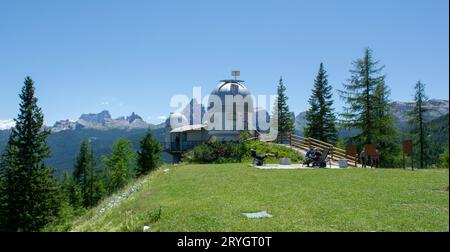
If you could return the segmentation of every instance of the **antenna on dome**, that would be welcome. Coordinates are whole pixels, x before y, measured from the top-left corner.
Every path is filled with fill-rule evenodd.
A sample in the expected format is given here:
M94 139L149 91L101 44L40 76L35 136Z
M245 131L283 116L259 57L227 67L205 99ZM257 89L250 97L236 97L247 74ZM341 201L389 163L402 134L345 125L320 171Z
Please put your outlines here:
M240 71L232 71L231 75L235 77L235 80L237 80L237 76L240 76Z

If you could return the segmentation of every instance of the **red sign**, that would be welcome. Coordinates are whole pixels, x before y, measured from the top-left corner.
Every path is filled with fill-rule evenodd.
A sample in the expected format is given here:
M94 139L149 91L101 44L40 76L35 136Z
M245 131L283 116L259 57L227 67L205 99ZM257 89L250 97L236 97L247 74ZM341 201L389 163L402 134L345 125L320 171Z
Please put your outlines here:
M413 149L413 144L412 140L406 140L404 141L403 142L403 154L407 154L412 155L414 154Z

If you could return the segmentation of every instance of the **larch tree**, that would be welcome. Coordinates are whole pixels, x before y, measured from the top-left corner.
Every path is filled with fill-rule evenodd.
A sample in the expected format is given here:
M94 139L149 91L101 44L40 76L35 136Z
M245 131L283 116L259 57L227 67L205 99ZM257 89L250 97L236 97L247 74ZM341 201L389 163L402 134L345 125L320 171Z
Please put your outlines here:
M374 125L376 118L376 109L374 104L375 98L375 92L376 88L380 82L384 82L385 76L381 74L384 66L378 67L378 61L374 61L372 57L372 53L371 49L367 48L364 53L364 57L353 62L353 69L350 70L351 76L347 83L344 83L344 90L339 90L340 96L346 104L343 113L341 113L341 122L344 127L348 129L357 129L358 133L353 136L349 139L352 142L363 144L370 144L374 143L377 131Z
M419 160L419 167L422 168L426 167L429 156L429 150L430 142L428 138L428 130L425 123L425 113L427 112L427 108L425 105L428 100L428 98L425 93L425 86L422 82L418 81L415 86L414 106L413 110L409 114L410 118L409 122L412 127L411 133L414 139L414 145L417 147L415 153L419 154L418 155Z
M391 104L389 99L390 91L388 87L385 85L384 80L378 83L375 89L374 94L373 106L374 110L374 117L373 128L375 129L375 133L373 143L376 145L379 152L379 165L382 167L394 167L395 158L400 154L400 149L398 145L399 139L399 131L395 123L394 117L392 116L391 109Z
M104 158L105 172L107 184L107 190L110 195L124 186L133 178L134 174L133 175L135 160L135 153L133 149L130 141L124 138L120 138L113 143L112 149L112 153Z
M162 163L162 159L160 154L162 150L160 143L155 139L154 139L152 135L151 130L148 130L144 137L140 140L140 149L137 153L137 159L136 176L140 176L144 175L158 167Z

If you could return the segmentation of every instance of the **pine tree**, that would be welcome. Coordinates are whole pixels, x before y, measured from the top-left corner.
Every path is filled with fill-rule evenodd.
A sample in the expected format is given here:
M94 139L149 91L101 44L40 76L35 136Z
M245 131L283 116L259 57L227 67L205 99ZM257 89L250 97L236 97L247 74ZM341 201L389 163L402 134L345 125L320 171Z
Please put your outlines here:
M380 82L384 82L385 76L380 74L385 66L378 67L378 61L374 61L372 58L372 52L368 47L365 51L363 59L359 59L353 62L354 69L350 70L351 77L345 85L344 83L344 90L339 90L340 96L348 104L344 108L344 112L341 114L343 126L348 129L358 129L359 133L349 139L352 142L363 144L373 144L377 133L374 124L376 118L374 104L373 104L375 97L374 93L377 86Z
M415 141L414 145L419 147L416 152L418 153L419 162L420 168L424 168L427 165L426 162L429 158L428 150L429 148L430 142L427 136L428 134L428 130L425 125L424 120L424 115L427 110L425 104L428 100L428 99L425 93L425 86L422 82L418 81L415 86L415 95L414 99L415 105L413 110L409 114L411 118L409 122L412 126L411 134L413 135Z
M62 194L63 200L68 202L73 208L75 210L80 210L83 206L83 196L81 188L75 181L74 176L68 173L68 172L64 172L61 178L61 184Z
M133 176L133 167L135 160L135 154L133 150L132 145L130 141L124 138L119 138L121 139L116 140L112 147L112 153L108 156L104 157L105 171L107 186L106 184L108 193L113 193L127 184L127 183Z
M389 98L390 92L389 88L385 85L384 80L378 83L375 88L373 104L374 112L374 118L373 127L375 133L373 143L376 145L379 152L379 165L383 167L393 167L395 158L399 153L400 149L398 145L399 140L398 135L398 129L395 124L395 121L391 113L391 107Z
M95 169L95 162L94 153L87 139L85 139L81 142L79 154L77 157L75 166L73 174L75 185L81 189L82 196L83 200L83 206L87 208L95 205L99 201L101 197L100 180L98 175Z
M1 199L2 229L12 231L37 231L56 218L59 210L57 182L53 176L54 170L45 166L44 160L50 156L50 151L47 145L46 141L49 131L43 129L44 118L41 109L37 104L37 99L35 95L34 83L30 77L26 77L20 96L20 111L15 121L16 125L12 130L7 146L2 156L0 171L2 183Z
M336 118L333 112L334 110L332 107L333 103L332 94L332 87L328 84L327 75L322 63L320 63L318 74L314 82L314 89L312 90L312 94L309 100L310 108L306 113L306 119L307 121L305 129L305 136L314 138L329 143L335 143L337 140L337 130L335 124Z
M157 140L153 138L151 131L149 129L145 136L141 139L140 144L140 149L137 153L137 162L136 175L141 176L146 174L150 171L158 167L162 163L162 159L160 155L162 149L160 144Z
M278 131L279 135L278 137L278 141L281 142L294 131L294 118L295 116L289 111L289 107L287 103L288 98L286 94L286 88L281 77L280 76L279 84L277 90L278 113Z

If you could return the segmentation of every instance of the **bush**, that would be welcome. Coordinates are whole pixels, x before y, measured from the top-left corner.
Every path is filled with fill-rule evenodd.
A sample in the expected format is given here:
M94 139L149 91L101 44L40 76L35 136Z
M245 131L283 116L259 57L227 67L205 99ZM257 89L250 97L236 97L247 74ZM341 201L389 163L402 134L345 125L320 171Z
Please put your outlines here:
M186 153L183 157L183 161L194 163L226 163L241 162L246 154L243 153L241 144L234 142L215 142L213 143L208 143L200 145L196 147L192 150Z
M277 156L279 158L290 158L293 163L302 163L304 160L304 156L295 150L292 149L286 146L258 141L250 141L248 145L249 145L249 149L255 149L258 155L269 154L273 154ZM265 161L272 163L277 163L280 161L276 158L269 158ZM249 153L248 156L250 157Z
M237 142L220 142L208 143L197 146L192 150L184 154L182 161L193 163L234 163L246 161L250 161L252 159L250 155L250 149L255 149L258 154L275 154L278 158L268 158L266 162L277 163L279 158L290 158L295 163L301 162L305 159L298 152L285 146L252 140L244 140L239 143Z
M439 159L440 163L440 166L444 168L449 168L449 149L447 149L449 148L445 149L444 153L440 155Z

